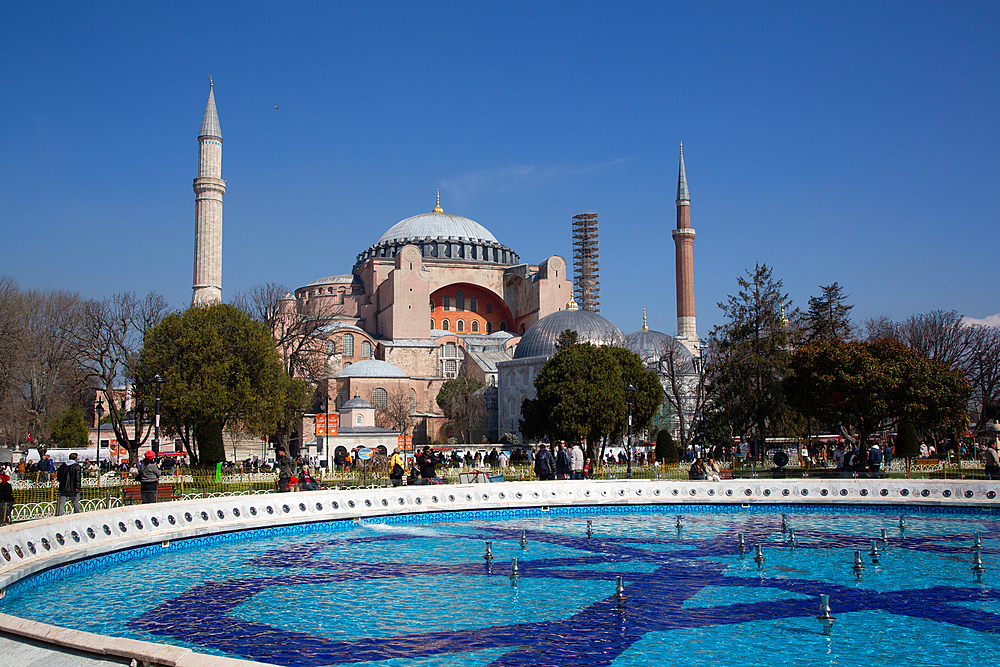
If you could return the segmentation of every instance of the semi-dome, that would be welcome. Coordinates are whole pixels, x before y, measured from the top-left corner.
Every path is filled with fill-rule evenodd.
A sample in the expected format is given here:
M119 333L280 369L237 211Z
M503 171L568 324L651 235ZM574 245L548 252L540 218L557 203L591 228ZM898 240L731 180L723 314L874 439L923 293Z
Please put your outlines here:
M498 241L484 226L473 220L461 216L444 213L439 198L432 212L415 215L398 222L382 235L378 241L367 250L357 256L355 271L370 258L393 258L408 244L419 248L419 256L426 260L442 259L508 265L520 263L518 255Z
M393 364L384 361L373 359L370 359L351 364L338 373L335 377L342 378L406 378L407 376L402 370Z
M625 336L612 322L593 312L578 309L575 303L571 302L567 309L555 312L540 319L525 332L518 343L514 355L514 359L542 356L550 356L556 354L556 343L561 333L568 329L577 332L577 343L590 343L599 346L625 347Z

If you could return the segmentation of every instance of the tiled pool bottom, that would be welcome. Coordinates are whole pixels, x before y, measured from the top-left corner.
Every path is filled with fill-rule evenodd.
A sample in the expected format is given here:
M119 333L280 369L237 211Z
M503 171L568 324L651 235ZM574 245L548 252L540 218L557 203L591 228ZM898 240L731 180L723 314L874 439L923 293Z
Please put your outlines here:
M656 513L551 512L543 518L523 517L500 521L431 522L328 524L305 533L223 543L202 549L166 549L158 557L129 560L6 596L0 611L71 628L180 645L282 665L641 665L681 663L696 667L724 661L748 665L982 665L1000 658L1000 617L997 612L1000 525L994 515L906 512L906 530L898 530L899 513L785 510L799 546L788 548L779 512L683 507L681 530L676 529L678 508ZM987 583L974 584L971 567L973 532L982 532ZM831 636L823 635L819 621L819 594L829 594L836 621ZM763 569L736 554L737 534L742 532L751 551L760 543L766 558ZM889 536L878 566L872 566L867 550L884 528ZM625 576L627 601L623 612L612 599L617 574ZM861 582L851 570L854 549L861 549L867 566ZM511 557L518 557L520 576L515 586L508 577ZM494 564L489 570L482 557L486 541L493 542ZM592 520L593 537L586 537L586 520Z

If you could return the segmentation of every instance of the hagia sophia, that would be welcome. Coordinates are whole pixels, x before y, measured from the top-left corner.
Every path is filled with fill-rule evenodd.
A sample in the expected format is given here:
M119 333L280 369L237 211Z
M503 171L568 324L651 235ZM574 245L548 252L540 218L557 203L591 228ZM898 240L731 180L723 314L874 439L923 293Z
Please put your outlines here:
M574 299L574 283L566 259L556 254L524 260L477 221L444 211L439 194L432 210L392 224L371 246L359 253L350 272L320 278L285 295L281 307L302 313L333 312L332 323L316 332L315 353L323 355L325 375L314 379L319 406L327 402L331 413L363 399L377 411L404 400L409 406L413 443L445 442L451 434L435 398L446 380L464 375L482 381L487 414L472 440L496 442L503 433L517 434L522 399L535 396L532 382L544 363L555 354L555 341L566 328L577 332L579 342L627 347L638 354L653 368L672 336L643 328L627 336L614 324L596 313L578 307ZM211 87L199 138L199 173L193 184L196 194L195 256L192 306L221 302L222 197L226 186L221 173L222 137L214 95ZM682 145L677 189L677 228L673 231L677 265L678 341L692 358L700 353L694 310L692 245L695 231L690 228L689 201ZM302 447L321 456L331 456L308 416L300 432ZM395 439L398 433L358 419L359 430ZM352 428L341 419L341 433L346 436Z

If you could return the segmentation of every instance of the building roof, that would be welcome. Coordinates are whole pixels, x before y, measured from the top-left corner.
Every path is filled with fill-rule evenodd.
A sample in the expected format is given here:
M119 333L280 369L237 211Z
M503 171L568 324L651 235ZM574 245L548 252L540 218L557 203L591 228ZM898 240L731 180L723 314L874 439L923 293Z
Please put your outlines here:
M401 369L394 365L384 361L373 359L369 359L354 363L347 367L334 376L338 378L404 378L408 377Z
M391 241L403 241L428 238L447 238L451 237L468 239L472 241L482 241L497 243L496 238L484 227L477 222L467 218L442 212L431 212L410 217L398 222L385 232L376 244Z
M577 332L577 342L604 346L625 347L625 336L612 322L593 312L577 309L576 304L571 302L567 309L555 312L540 319L524 333L515 350L514 359L542 356L553 356L556 352L555 345L561 333L568 329Z
M200 131L199 138L204 137L210 137L222 139L221 128L218 117L214 96L214 84L210 81L210 91Z
M355 409L374 409L372 405L367 401L359 396L357 396L347 401L341 406L340 411Z
M321 337L342 329L346 332L356 332L368 337L372 336L359 327L355 325L342 322L333 322L314 331L312 335Z
M467 352L467 356L482 369L485 373L497 373L497 368L496 363L509 360L513 357L505 351L474 351L472 352Z
M314 286L336 284L350 284L354 282L355 278L354 274L343 274L341 275L334 275L319 279L309 283L306 287Z
M640 357L645 363L656 362L673 346L677 347L679 358L686 361L694 358L691 352L683 345L678 342L670 335L656 331L644 329L627 335L625 347Z

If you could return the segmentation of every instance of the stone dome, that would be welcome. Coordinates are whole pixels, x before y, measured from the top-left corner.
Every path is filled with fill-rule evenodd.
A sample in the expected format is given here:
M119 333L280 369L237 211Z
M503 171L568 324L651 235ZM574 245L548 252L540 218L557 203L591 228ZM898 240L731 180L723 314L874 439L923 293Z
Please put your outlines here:
M373 359L370 359L351 364L338 373L335 377L342 378L406 378L407 376L402 370L393 364L384 361Z
M383 234L378 241L367 250L357 256L354 272L365 262L372 258L393 258L408 244L419 248L419 256L426 260L443 259L505 265L518 264L520 260L517 254L499 242L484 226L469 218L445 213L441 207L439 200L432 212L415 215L398 222ZM415 254L411 261L417 259Z
M514 359L542 356L553 356L556 352L555 345L560 334L568 329L578 332L578 343L590 343L599 346L625 347L625 336L612 322L593 312L577 309L576 304L571 302L568 308L548 315L540 319L525 332L518 343L514 355Z

